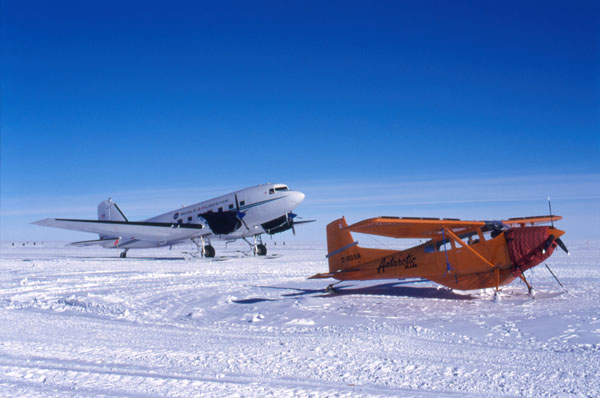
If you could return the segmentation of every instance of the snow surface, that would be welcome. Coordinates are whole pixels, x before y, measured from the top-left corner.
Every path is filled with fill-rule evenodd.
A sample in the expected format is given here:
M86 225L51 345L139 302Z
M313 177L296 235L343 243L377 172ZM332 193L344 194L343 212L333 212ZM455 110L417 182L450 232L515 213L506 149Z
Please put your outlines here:
M336 295L322 291L331 280L306 280L309 275L327 271L324 243L289 243L285 246L269 244L269 251L283 256L270 259L242 256L239 245L227 251L217 245L217 255L226 255L224 261L192 259L180 250L163 249L130 251L128 259L119 259L117 251L92 248L65 248L63 244L2 243L0 257L0 396L15 397L123 396L127 397L190 396L302 396L400 396L411 397L600 396L600 248L598 242L568 242L572 257L557 251L548 262L569 292L565 294L542 265L527 273L538 294L530 300L522 283L516 282L503 289L502 300L494 303L492 291L455 292L431 283L397 284L393 281L342 282Z

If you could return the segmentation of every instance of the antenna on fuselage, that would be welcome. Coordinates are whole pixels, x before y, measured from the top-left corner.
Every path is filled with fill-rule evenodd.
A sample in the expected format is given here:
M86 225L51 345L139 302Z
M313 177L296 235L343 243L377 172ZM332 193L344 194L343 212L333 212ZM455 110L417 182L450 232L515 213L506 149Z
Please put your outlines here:
M548 203L550 215L551 225L554 229L553 220L553 216L552 212L550 196L548 194Z

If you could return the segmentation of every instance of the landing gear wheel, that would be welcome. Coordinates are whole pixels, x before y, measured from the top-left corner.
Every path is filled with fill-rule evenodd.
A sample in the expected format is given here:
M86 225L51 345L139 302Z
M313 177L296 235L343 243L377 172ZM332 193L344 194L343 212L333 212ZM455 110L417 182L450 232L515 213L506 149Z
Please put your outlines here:
M120 258L126 258L127 251L124 251L120 253Z
M336 289L332 286L335 284L331 284L327 286L325 290L326 293L337 293Z
M257 244L256 247L256 254L260 256L265 256L267 253L267 249L265 245L263 244Z
M208 258L214 258L216 253L216 252L213 246L209 245L205 245L207 246L204 246L204 256Z

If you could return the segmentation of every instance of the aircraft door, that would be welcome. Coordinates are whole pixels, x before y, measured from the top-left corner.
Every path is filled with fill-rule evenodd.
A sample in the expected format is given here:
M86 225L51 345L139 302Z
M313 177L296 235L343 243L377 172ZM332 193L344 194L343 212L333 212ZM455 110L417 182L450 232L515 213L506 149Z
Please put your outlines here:
M438 269L445 274L449 274L452 275L456 266L456 259L455 242L447 237L445 241L441 240L434 243L436 256L436 261Z

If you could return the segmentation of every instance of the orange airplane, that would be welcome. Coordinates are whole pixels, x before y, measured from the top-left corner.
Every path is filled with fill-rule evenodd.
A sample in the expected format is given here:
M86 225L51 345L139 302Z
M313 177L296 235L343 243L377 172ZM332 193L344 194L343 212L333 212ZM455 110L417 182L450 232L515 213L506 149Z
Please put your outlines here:
M565 232L555 228L553 222L563 217L552 215L510 219L503 221L464 221L456 219L379 217L363 220L348 227L344 217L327 224L327 235L329 272L314 275L309 279L334 278L339 281L330 285L326 289L332 292L335 284L349 280L424 278L453 289L464 290L495 288L497 299L499 287L520 278L527 286L531 296L534 291L523 275L524 271L538 265L550 256L558 245L568 254L567 248L560 238ZM362 233L397 238L430 239L423 244L404 250L362 248L352 237L351 232Z

